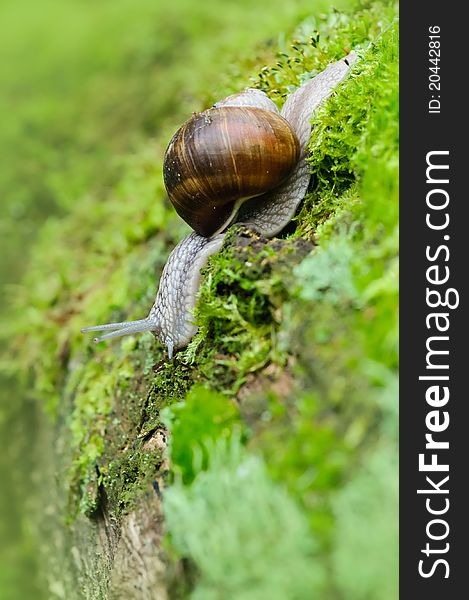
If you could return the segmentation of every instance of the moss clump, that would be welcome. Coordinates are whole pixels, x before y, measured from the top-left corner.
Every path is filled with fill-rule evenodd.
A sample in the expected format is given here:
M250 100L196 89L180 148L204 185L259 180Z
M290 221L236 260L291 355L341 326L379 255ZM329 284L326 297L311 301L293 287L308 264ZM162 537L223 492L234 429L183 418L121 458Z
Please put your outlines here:
M294 284L291 275L292 265L297 264L310 250L312 246L303 240L266 240L251 232L234 228L228 237L224 249L213 258L201 289L199 304L196 314L201 332L188 348L187 355L195 358L205 379L225 394L235 395L251 373L257 371L273 360L278 361L283 360L275 339L276 325L282 305Z
M227 441L219 440L210 447L208 471L200 472L190 487L177 483L166 493L167 520L173 543L182 554L192 557L199 570L197 585L190 598L202 599L235 598L241 600L299 598L309 598L311 591L323 589L325 573L317 561L317 545L313 537L308 534L304 514L284 490L272 483L261 460L245 451L237 437Z
M236 403L227 401L226 396L199 386L194 386L186 397L185 402L165 408L162 415L166 425L171 432L171 453L174 473L180 478L183 484L188 485L194 480L196 474L207 469L209 465L209 459L214 441L226 440L231 438L233 430L241 427L241 422L239 409ZM194 439L199 440L196 448L193 443ZM193 453L198 450L197 456Z

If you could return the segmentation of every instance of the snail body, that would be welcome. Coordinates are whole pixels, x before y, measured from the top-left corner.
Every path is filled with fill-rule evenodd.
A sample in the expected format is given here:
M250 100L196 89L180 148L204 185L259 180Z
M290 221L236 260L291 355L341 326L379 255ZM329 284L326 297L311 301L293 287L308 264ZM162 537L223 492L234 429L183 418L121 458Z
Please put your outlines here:
M251 89L227 97L206 111L193 115L174 135L165 154L163 172L168 195L180 215L195 230L177 245L170 255L164 268L155 302L147 318L131 322L113 323L85 328L81 331L109 331L94 341L147 331L151 331L166 347L170 359L175 350L186 346L197 330L192 314L200 282L200 271L210 256L221 248L227 227L234 222L242 222L267 237L275 236L290 222L307 190L311 176L306 158L306 148L311 132L310 118L312 113L332 92L336 86L347 74L357 55L352 54L332 64L289 96L279 114L275 105L262 91Z

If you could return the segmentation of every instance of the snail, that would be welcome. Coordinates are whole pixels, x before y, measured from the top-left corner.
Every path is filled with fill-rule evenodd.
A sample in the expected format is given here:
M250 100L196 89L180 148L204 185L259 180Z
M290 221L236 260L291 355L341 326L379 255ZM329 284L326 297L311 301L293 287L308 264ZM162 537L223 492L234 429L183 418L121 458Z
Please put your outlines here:
M150 331L165 345L170 360L175 351L186 346L197 331L192 315L201 278L200 272L210 256L220 250L228 227L234 222L241 223L267 237L274 237L289 223L306 193L311 176L306 158L306 148L311 132L310 117L314 110L329 97L336 86L347 74L357 56L353 53L332 64L289 96L279 113L275 104L260 90L249 88L240 93L229 96L204 112L194 114L173 136L164 155L163 174L167 193L179 215L195 230L179 243L171 253L163 270L155 302L145 319L87 327L80 331L109 331L93 340L99 342L109 338Z

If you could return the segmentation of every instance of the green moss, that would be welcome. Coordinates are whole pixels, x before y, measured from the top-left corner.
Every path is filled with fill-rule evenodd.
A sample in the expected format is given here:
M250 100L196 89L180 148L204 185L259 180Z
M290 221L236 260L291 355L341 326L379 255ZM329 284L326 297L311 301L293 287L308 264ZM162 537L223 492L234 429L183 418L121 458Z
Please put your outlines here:
M171 432L171 455L172 468L176 475L180 476L184 484L190 484L193 480L196 473L207 469L209 460L209 454L214 441L230 438L233 430L240 422L238 407L233 403L227 402L226 397L199 386L194 386L188 394L184 403L176 404L163 410L162 417L166 425ZM200 448L200 453L196 452Z
M191 598L200 599L236 598L242 600L295 598L299 600L311 597L311 593L322 593L325 577L325 570L318 560L316 541L308 534L303 514L284 490L272 483L261 460L245 451L236 437L226 441L220 440L212 446L207 470L199 474L190 487L177 483L166 493L165 499L167 520L173 544L183 555L190 556L198 570L199 576Z
M398 519L398 478L389 476L389 470L397 472L397 455L394 444L390 445L383 441L376 448L356 475L336 496L333 507L336 516L335 545L332 561L333 572L341 595L351 600L366 598L381 598L392 599L398 597L398 549L396 543L396 530ZM369 527L363 527L364 522Z
M250 232L234 228L228 238L222 251L213 258L200 292L200 299L196 315L200 328L200 333L186 353L193 357L195 348L197 353L210 359L206 366L200 362L200 368L205 377L212 380L217 389L229 395L235 394L246 381L249 374L257 371L273 360L281 360L275 340L277 313L285 300L292 285L291 267L300 261L312 247L301 240L265 240Z

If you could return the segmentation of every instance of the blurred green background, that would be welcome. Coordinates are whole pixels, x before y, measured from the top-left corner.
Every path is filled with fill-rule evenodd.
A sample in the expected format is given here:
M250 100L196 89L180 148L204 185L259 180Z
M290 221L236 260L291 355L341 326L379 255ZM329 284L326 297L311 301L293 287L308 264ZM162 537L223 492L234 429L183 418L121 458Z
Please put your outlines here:
M208 0L199 3L188 0L0 0L0 267L2 322L8 322L8 299L14 293L28 264L28 256L37 232L50 216L64 214L86 193L110 187L119 173L113 157L135 150L144 139L156 136L166 120L176 123L206 95L212 78L224 72L227 60L233 61L239 53L248 60L248 51L299 20L309 2L269 0ZM34 459L38 413L35 401L20 394L13 378L8 376L8 363L1 376L0 423L0 600L47 598L36 577L35 548L28 518L28 507L41 476Z

